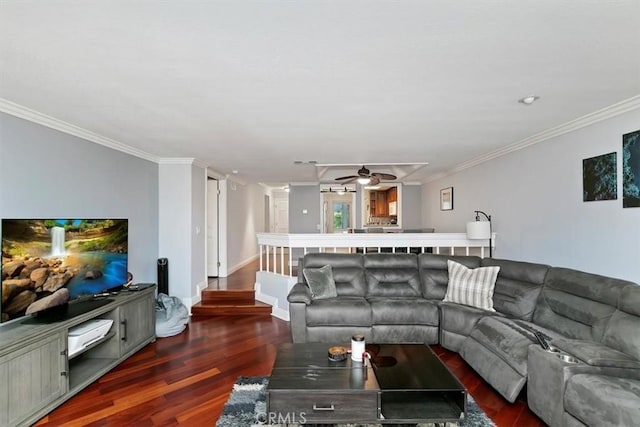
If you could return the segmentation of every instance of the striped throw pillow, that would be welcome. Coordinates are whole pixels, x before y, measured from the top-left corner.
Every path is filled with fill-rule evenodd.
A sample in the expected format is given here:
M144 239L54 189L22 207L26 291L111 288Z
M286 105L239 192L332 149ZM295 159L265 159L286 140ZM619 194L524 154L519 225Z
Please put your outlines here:
M474 269L470 269L461 264L454 261L448 260L448 286L444 301L457 303L491 311L496 311L493 307L493 295L496 281L500 268L499 266L481 267Z

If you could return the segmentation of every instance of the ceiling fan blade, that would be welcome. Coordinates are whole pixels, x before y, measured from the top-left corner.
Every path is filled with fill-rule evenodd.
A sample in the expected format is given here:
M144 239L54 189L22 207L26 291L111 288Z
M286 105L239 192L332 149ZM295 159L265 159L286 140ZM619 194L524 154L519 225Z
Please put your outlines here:
M391 174L374 172L374 173L371 174L381 180L396 180L397 178L396 176Z
M374 174L373 174L370 179L370 181L368 185L376 185L380 183L380 178Z
M349 179L354 179L359 177L355 175L349 175L351 176L346 176L335 178L336 181L346 180Z

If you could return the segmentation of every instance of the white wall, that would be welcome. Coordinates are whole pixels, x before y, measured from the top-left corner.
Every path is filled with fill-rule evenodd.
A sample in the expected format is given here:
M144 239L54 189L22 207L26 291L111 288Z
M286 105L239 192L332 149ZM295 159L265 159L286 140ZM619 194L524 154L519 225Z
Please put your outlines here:
M190 208L191 200L191 195L188 190L191 185L191 164L159 164L159 257L164 257L168 259L169 280L169 294L180 298L187 302L192 296L190 288L191 276L191 241L190 236L191 212Z
M494 230L498 235L494 257L544 263L555 266L567 267L629 280L640 283L640 208L622 208L621 156L622 134L640 129L640 110L636 110L551 139L427 184L423 185L423 227L432 226L439 232L463 232L467 221L474 220L474 210L481 210L493 216ZM613 152L618 152L618 201L582 202L582 159ZM439 190L450 186L454 187L454 211L439 211Z
M125 218L129 219L128 240L128 270L133 274L135 282L156 282L158 250L158 167L156 163L114 150L59 131L0 112L0 218Z
M191 248L191 262L192 282L191 280L192 291L196 296L198 302L200 298L200 290L206 287L208 283L206 271L206 241L207 237L206 222L206 197L207 189L206 187L207 175L206 169L192 164L191 173L192 175L191 180L192 185L191 192L191 233L192 237Z
M206 235L205 225L206 170L192 164L192 160L175 160L159 164L159 257L168 257L169 279L169 295L179 297L188 308L200 300L200 288L206 286L205 253Z
M256 233L265 231L264 216L264 195L268 193L264 188L256 184L243 185L227 179L226 184L226 194L227 216L226 220L227 274L230 274L258 257L259 248L257 242Z

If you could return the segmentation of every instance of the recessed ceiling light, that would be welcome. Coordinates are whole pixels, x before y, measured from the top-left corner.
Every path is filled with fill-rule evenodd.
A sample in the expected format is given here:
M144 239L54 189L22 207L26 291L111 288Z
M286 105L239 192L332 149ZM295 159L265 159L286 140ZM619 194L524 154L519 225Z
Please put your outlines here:
M234 174L238 174L240 172L237 170L232 170L233 175Z
M541 97L534 95L529 95L518 100L518 102L528 106L532 104Z

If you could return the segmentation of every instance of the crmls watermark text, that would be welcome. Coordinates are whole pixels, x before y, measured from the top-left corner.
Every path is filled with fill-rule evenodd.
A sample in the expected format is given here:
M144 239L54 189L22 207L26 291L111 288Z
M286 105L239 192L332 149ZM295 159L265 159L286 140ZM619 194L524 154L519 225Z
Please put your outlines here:
M291 423L306 424L306 412L290 412L286 413L276 412L270 412L268 413L262 413L257 416L257 420L259 424L289 424Z

